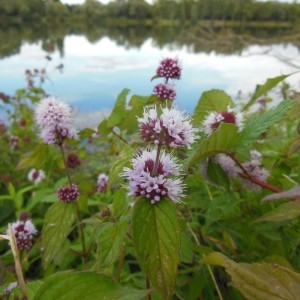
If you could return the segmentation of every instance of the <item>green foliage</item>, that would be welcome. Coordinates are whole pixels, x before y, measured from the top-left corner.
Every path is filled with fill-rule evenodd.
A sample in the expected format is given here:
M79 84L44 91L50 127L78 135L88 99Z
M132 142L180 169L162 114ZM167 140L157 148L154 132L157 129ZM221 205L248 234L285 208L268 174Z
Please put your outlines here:
M231 276L232 284L242 292L246 299L254 299L263 300L268 299L277 300L281 299L292 300L298 299L300 290L300 275L293 270L279 264L261 263L246 264L242 263L236 263L220 253L215 252L210 254L202 259L202 262L208 264L221 266L225 268L227 273Z
M76 204L67 204L57 201L47 210L45 217L42 234L43 242L42 246L43 248L43 264L46 269L54 259L59 255L74 222L76 214Z
M121 285L117 284L110 278L93 272L77 272L68 271L56 273L50 276L45 280L33 299L34 300L42 299L45 300L49 300L58 299L56 300L70 299L79 300L84 299L88 300L97 299L136 300L141 299L146 296L150 292L143 290L139 290L131 288L123 287Z
M143 198L140 198L135 205L132 218L132 224L133 240L138 260L143 270L148 277L152 285L162 294L164 299L171 299L174 290L180 251L180 229L176 210L174 204L169 200L161 201L154 206Z

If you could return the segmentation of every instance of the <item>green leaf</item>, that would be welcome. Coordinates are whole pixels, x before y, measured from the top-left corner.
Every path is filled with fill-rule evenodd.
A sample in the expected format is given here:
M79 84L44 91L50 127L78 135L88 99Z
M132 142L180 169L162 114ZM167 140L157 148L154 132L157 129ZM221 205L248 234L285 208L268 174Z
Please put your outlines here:
M82 140L87 138L93 134L94 132L95 134L95 130L88 128L86 128L82 130L79 133L80 139Z
M148 295L150 291L144 290L139 290L127 287L124 287L116 283L108 277L92 272L78 272L67 271L56 273L46 278L41 287L38 291L34 299L35 300L67 300L65 299L80 300L110 299L117 300L137 300L142 299Z
M114 126L118 126L126 117L125 111L126 109L126 98L129 93L129 91L128 89L124 89L119 95L117 99L114 107L108 119L107 124L108 127L113 128Z
M110 266L120 258L120 254L123 246L124 246L124 242L126 235L127 226L127 222L124 221L119 223L102 223L99 231L98 232L98 236L97 259L97 266L100 268L104 268Z
M222 123L219 127L214 133L201 143L199 148L197 152L196 152L191 160L192 163L195 163L209 156L215 155L215 154L224 152L229 151L237 145L239 140L239 136L236 125L227 123Z
M108 189L111 189L113 185L118 184L120 181L120 175L123 171L123 169L133 157L133 155L135 151L135 149L134 149L128 145L127 145L123 147L123 149L119 155L119 156L114 162L111 167L109 174Z
M76 204L74 203L67 204L59 201L53 204L48 210L45 216L44 225L42 231L42 236L43 258L43 263L46 269L56 256L58 255L65 240L70 232L73 223L75 219L76 213Z
M276 124L298 101L290 100L285 100L281 102L277 106L268 110L261 115L255 115L248 119L242 132L241 133L241 137L240 141L238 145L240 147L248 147L252 143L258 139L260 135L268 129L271 125Z
M298 202L289 201L289 202L284 203L275 208L274 210L266 214L265 214L254 221L255 222L261 222L265 221L274 222L278 222L290 220L297 218L300 216L300 203Z
M256 99L257 99L268 92L269 91L273 88L280 82L291 75L295 74L296 73L292 73L290 74L286 74L282 75L272 78L267 79L265 83L261 85L259 84L257 85L254 93L249 102L244 106L243 110L247 110L250 106L254 104Z
M34 151L23 155L16 168L18 170L29 169L27 168L34 167L38 167L42 166L45 161L47 160L50 146L43 143L40 143L34 150Z
M241 263L236 263L220 253L215 252L208 255L202 259L202 262L206 264L217 265L224 267L226 271L231 277L233 286L240 290L246 299L269 300L295 300L299 299L300 291L300 275L287 267L272 263L255 263L251 264Z
M135 203L133 212L132 223L133 237L134 247L141 267L155 289L156 289L163 295L164 299L171 299L174 289L180 253L180 229L178 221L176 209L174 203L167 199L163 199L153 206L148 199L142 198Z
M202 122L209 112L214 111L226 111L228 107L229 106L233 104L231 97L223 91L216 89L212 89L214 90L204 92L199 100L197 105L194 111L193 122L197 127Z

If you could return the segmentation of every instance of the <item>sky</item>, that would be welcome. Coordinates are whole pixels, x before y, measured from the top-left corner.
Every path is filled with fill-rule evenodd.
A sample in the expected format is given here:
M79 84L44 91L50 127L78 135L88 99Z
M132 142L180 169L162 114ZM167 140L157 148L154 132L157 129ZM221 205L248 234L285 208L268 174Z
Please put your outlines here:
M81 4L85 2L85 0L61 0L62 3L67 4ZM279 2L289 2L291 3L295 0L277 0ZM98 0L101 2L105 4L106 4L112 0ZM147 0L147 2L153 2L153 0ZM266 0L260 0L263 1L268 1ZM275 0L273 0L275 1L277 1Z

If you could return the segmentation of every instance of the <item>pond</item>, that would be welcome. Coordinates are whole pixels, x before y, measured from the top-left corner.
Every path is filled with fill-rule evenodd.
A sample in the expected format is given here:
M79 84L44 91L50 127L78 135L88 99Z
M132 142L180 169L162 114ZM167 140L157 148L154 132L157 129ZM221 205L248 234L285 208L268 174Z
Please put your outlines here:
M195 52L192 46L177 45L173 43L166 44L158 47L151 37L144 40L139 47L127 47L105 36L95 42L90 42L84 35L67 35L63 41L63 54L55 49L51 54L51 62L45 58L49 53L43 49L41 41L33 43L23 42L18 53L12 54L0 60L0 91L12 96L15 90L26 86L24 71L28 69L47 67L49 78L43 86L47 93L71 104L80 114L78 123L93 119L96 125L103 114L112 108L119 93L125 88L130 89L131 94L150 95L155 84L159 82L158 80L151 81L151 77L155 74L156 68L160 60L164 57L177 57L181 60L183 67L182 79L176 82L177 96L176 102L178 107L192 113L203 91L214 89L223 89L234 98L241 91L246 98L255 88L256 84L262 84L268 78L291 73L299 70L300 62L300 52L297 46L292 43L277 43L265 45L252 44L239 51L231 53L221 54L213 50L204 52ZM300 74L294 74L286 80L296 89L300 87ZM56 68L59 64L63 64L62 73Z

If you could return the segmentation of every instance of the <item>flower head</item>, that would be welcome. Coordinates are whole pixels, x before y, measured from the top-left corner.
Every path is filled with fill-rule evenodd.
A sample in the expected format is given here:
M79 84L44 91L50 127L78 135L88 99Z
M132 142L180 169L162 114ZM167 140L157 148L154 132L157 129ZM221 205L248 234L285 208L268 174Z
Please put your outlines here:
M23 221L18 221L11 224L16 240L17 244L17 247L21 250L30 250L32 246L33 240L33 236L36 235L37 231L34 225L31 220L28 219ZM8 230L7 233L8 235Z
M103 174L99 174L98 179L97 181L98 185L97 191L100 193L105 192L107 189L108 180L108 176L106 174L102 173Z
M166 153L162 152L160 156L157 159L157 150L144 150L141 154L132 159L133 169L125 168L122 176L128 179L129 183L128 189L129 191L128 195L132 195L136 197L143 196L147 198L153 204L159 202L163 197L167 197L175 202L180 202L181 197L184 197L183 191L184 187L181 178L174 178L174 176L180 175L180 169L175 159Z
M40 126L41 130L41 136L46 144L62 144L62 141L66 138L77 138L77 131L73 124L72 114L72 110L70 106L57 100L54 98L48 97L40 101L36 108L35 113L36 122Z
M70 153L67 157L66 162L68 167L71 168L75 169L76 167L80 166L81 162L77 154L75 153Z
M160 63L158 68L156 72L158 76L163 77L165 77L167 81L169 78L174 79L180 79L181 77L181 72L182 68L181 64L177 58L173 59L174 58L164 58Z
M209 135L210 135L216 130L217 130L221 123L221 122L235 124L238 128L239 133L243 128L243 120L244 116L243 113L239 112L234 112L233 109L228 108L227 111L219 112L210 112L206 117L203 122L204 132Z
M63 186L59 189L57 193L60 200L65 203L70 203L75 202L78 197L80 194L76 185L77 184L72 183L71 186Z
M195 135L196 129L192 127L191 118L187 115L173 107L169 109L170 108L162 108L162 111L160 115L159 114L156 107L149 109L145 109L144 112L143 117L138 119L139 123L140 131L140 135L143 140L148 142L153 141L155 144L166 145L169 147L176 148L183 146L190 148L190 146L196 139Z
M33 168L33 169L30 170L28 174L28 180L33 182L36 185L40 183L45 177L45 174L43 170L37 170Z
M163 99L173 101L176 97L176 93L175 86L171 84L167 83L159 83L161 84L157 84L154 88L153 91L156 96Z

